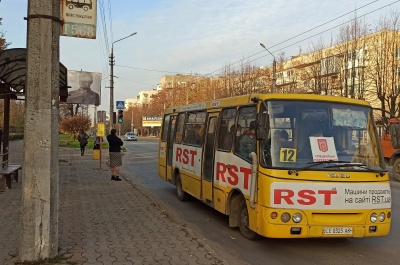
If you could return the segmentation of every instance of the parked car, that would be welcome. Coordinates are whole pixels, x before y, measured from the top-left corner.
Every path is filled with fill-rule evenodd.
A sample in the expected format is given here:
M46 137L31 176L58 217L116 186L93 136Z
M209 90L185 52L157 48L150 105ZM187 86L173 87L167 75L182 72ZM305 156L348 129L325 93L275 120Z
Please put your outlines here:
M127 132L124 136L124 140L127 141L137 141L137 135L132 132Z

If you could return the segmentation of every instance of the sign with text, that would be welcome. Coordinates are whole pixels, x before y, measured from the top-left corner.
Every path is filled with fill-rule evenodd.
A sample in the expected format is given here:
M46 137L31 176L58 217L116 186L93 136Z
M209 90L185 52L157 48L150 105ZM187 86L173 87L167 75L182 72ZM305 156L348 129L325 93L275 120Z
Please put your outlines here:
M105 136L105 124L103 123L98 123L97 126L97 136L101 137Z
M315 162L322 161L338 161L338 159L334 142L334 138L332 137L316 137L310 136L310 141L313 158L314 163Z
M97 9L97 0L61 0L61 16L63 21L62 34L64 36L68 36L82 38L96 39L96 25L97 17L96 19Z
M161 126L162 118L161 116L143 116L142 119L142 126L145 127L159 127Z

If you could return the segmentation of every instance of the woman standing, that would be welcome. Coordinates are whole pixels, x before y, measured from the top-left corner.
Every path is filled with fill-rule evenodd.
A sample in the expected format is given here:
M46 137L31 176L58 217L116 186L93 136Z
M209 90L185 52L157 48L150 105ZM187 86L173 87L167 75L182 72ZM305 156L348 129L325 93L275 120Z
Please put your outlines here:
M78 140L80 144L81 156L83 156L85 151L85 146L87 145L89 136L85 133L83 129L81 129L78 136Z
M122 160L121 147L123 145L123 141L116 135L116 129L112 129L110 134L107 136L107 140L109 144L110 165L111 171L112 177L111 175L111 180L120 181L122 180L119 177L119 168L122 164Z

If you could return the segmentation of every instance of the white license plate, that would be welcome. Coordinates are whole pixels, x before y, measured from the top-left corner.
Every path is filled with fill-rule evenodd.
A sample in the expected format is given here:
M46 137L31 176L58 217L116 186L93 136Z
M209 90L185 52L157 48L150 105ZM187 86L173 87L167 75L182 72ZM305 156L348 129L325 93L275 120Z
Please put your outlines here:
M324 227L322 233L325 235L352 235L353 231L353 228L351 227Z

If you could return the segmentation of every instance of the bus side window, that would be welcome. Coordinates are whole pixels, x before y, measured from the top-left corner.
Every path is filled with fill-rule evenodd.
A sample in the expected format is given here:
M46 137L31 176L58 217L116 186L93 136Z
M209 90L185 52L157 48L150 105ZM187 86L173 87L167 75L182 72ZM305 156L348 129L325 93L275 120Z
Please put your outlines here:
M221 117L219 128L218 147L219 150L223 150L230 151L234 142L235 138L235 130L236 112L236 108L230 108L226 109L222 109L220 117Z
M239 113L238 124L243 124L245 134L240 138L239 149L237 151L235 147L235 153L237 154L249 162L251 160L249 154L256 151L257 144L255 136L256 124L255 118L256 120L256 106L247 106L239 109Z
M182 138L184 125L185 119L185 113L182 113L178 115L178 117L177 124L175 134L175 142L180 143L182 142Z

